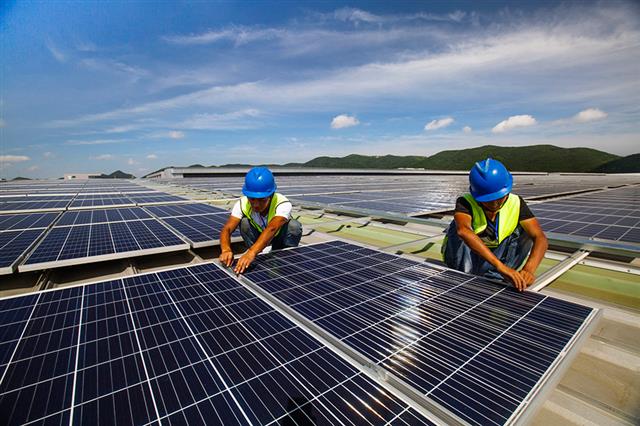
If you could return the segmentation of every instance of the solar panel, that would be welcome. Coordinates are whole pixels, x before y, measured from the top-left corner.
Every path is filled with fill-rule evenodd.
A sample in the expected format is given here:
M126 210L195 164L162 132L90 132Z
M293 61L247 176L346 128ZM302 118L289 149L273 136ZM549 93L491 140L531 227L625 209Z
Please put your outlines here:
M282 425L387 424L412 425L431 424L426 418L309 335L213 265L209 264L25 296L0 300L0 408L6 424L42 423L95 424L103 422L129 424L278 424Z
M33 213L31 214L6 214L0 215L0 231L32 229L37 228L45 228L52 224L53 222L60 213Z
M80 209L89 209L99 207L131 206L135 206L135 202L127 197L123 196L100 195L94 196L84 195L80 195L73 200L69 206L69 210Z
M592 242L603 240L636 244L640 244L640 187L627 187L589 194L531 205L531 209L537 217L543 229L548 232L587 238Z
M122 208L70 211L63 213L60 219L56 224L58 226L90 224L123 221L152 218L146 211L139 207L132 207L130 208Z
M126 257L182 250L189 248L188 244L160 222L154 219L135 220L68 226L54 226L18 269L22 272L109 260Z
M531 292L519 293L512 288L472 276L341 242L332 242L288 250L258 257L250 271L244 275L246 279L351 350L363 355L365 361L382 369L417 391L428 403L441 407L456 418L472 424L505 424L521 414L551 371L557 368L565 354L594 318L596 312L590 308Z
M13 273L17 264L25 254L41 236L45 231L45 229L28 229L16 231L6 231L0 232L0 275Z
M150 206L144 208L157 217L162 218L168 217L189 216L204 214L229 214L227 210L202 203L193 203L189 204L182 204Z
M201 203L193 203L191 204L182 204L149 206L145 206L145 209L154 214L189 241L192 247L196 248L215 245L219 244L220 233L229 216L229 211ZM233 242L241 240L239 230L236 229L232 235L231 241Z
M65 200L66 201L33 201L0 203L0 213L24 213L46 211L60 211L65 209L70 202Z

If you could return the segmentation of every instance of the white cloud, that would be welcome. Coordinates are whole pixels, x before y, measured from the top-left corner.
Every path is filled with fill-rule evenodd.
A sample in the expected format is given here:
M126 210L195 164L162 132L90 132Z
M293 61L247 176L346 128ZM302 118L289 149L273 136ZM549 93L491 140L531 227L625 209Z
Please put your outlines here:
M463 130L463 132L467 134L472 132L473 131L471 127L469 126L464 126L462 130Z
M128 158L127 163L128 165L132 166L138 164L138 162L132 158Z
M29 171L31 172L39 170L39 166L37 165L33 165L29 167L28 166L27 171Z
M434 130L447 127L455 121L452 117L447 117L445 118L436 120L432 120L432 121L425 125L424 130Z
M182 35L166 36L162 38L171 44L184 45L192 45L209 44L224 40L228 40L232 41L237 45L241 45L256 41L273 39L283 37L286 32L285 30L273 28L264 29L236 26L225 29L208 31L200 34Z
M0 162L8 162L6 163L18 162L29 161L30 157L22 155L0 155Z
M100 139L98 140L68 140L63 144L68 145L93 145L112 144L116 144L121 143L129 141L125 139Z
M47 159L54 158L55 158L55 154L52 152L44 152L43 155L43 157Z
M159 157L155 154L150 154L146 156L147 159L154 160L158 158Z
M66 62L67 58L65 53L61 51L58 47L55 46L51 39L47 38L45 41L45 44L48 49L52 55L58 62L62 63Z
M338 129L351 127L360 124L359 120L356 117L343 114L333 117L331 124L331 129Z
M171 139L182 139L185 137L185 133L181 131L177 131L173 130L175 131L170 131L168 135Z
M597 108L589 108L582 111L577 114L573 117L573 121L580 123L583 123L603 119L609 115L607 113Z
M346 7L339 9L335 10L333 16L337 20L348 22L353 22L357 24L358 22L377 23L383 22L385 18L360 9Z
M93 160L102 160L106 161L108 160L112 160L116 157L114 155L110 154L102 154L100 155L88 157Z
M148 71L142 68L119 61L110 59L102 59L88 58L80 61L80 64L90 69L101 72L108 72L128 76L133 82L149 75Z
M526 127L534 125L537 123L536 119L530 115L518 115L509 117L507 120L504 120L496 125L492 130L493 133L502 133L509 130L520 127Z
M247 121L261 116L261 112L256 109L249 108L247 109L218 114L207 113L201 114L196 114L189 118L177 124L176 127L186 129L210 130L223 129L229 130L238 129L248 129L257 127L255 123Z

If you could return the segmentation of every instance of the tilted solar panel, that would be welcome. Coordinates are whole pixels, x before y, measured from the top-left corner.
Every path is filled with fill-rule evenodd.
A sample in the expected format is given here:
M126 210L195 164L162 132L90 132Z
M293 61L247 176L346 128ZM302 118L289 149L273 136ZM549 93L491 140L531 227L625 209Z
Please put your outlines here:
M413 389L429 403L442 408L454 418L473 424L504 424L510 422L524 410L551 370L555 369L582 330L590 324L596 313L590 308L531 292L519 293L508 286L493 283L481 278L427 265L396 256L341 242L331 242L293 249L258 257L252 270L244 275L246 279L348 348L363 355L365 361L383 369Z
M20 271L38 270L115 259L124 257L182 250L187 249L188 245L173 232L155 219L125 221L68 226L57 226L53 227L27 258L19 267Z
M193 203L189 204L181 204L165 205L147 206L146 209L157 217L162 218L168 217L189 216L203 214L229 214L227 210L206 204L202 203Z
M46 228L51 225L59 214L60 213L32 213L28 214L4 214L0 215L0 231L32 229L39 228Z
M9 231L0 232L0 274L9 274L13 272L17 264L23 256L34 244L42 235L46 229L25 229L27 230Z
M95 424L102 423L141 424L160 422L164 424L285 425L391 424L396 425L432 424L415 410L306 333L215 266L210 264L0 300L0 409L5 424L11 425L31 422L53 424Z

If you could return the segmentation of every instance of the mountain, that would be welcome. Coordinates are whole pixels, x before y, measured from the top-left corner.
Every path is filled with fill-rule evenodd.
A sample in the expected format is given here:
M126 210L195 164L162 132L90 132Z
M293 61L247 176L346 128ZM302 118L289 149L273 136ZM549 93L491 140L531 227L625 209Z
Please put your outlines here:
M118 170L108 175L104 174L100 174L102 175L96 177L96 178L101 179L134 179L135 177L134 175L125 173L120 170Z
M640 153L637 153L611 161L607 163L601 165L593 169L593 172L614 173L640 173Z
M555 172L588 172L606 163L619 159L619 156L588 148L562 148L551 145L538 145L519 147L503 147L489 145L481 147L459 150L442 151L430 157L410 156L366 156L353 154L342 158L330 157L318 157L302 165L306 167L357 168L391 169L398 168L421 168L433 170L469 170L475 162L490 156L504 163L508 169L518 171Z
M427 161L427 157L415 156L396 156L392 155L378 156L368 156L352 154L345 157L318 157L303 164L303 167L341 168L361 168L384 169L407 168L416 168L423 167L422 164Z

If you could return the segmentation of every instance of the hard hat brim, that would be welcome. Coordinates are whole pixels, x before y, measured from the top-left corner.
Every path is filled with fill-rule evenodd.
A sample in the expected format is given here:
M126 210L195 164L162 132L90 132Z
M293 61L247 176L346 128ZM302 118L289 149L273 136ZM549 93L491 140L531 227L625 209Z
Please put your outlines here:
M265 198L271 196L275 191L275 190L271 192L256 192L250 191L243 187L242 190L243 195L249 198Z
M492 193L479 195L470 189L470 192L474 199L479 202L488 202L496 200L501 198L507 195L511 192L512 187L511 186L500 189L502 190Z

